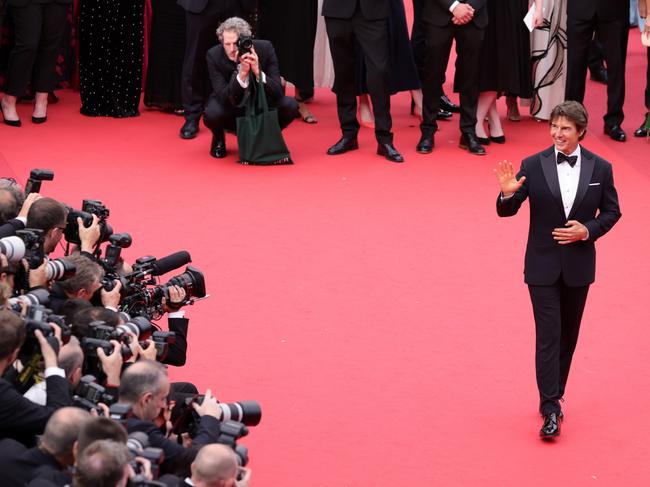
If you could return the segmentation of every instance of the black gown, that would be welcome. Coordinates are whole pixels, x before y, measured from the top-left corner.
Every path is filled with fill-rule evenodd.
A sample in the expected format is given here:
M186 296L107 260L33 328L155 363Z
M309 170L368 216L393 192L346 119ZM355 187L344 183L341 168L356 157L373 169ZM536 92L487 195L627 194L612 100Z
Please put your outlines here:
M482 49L479 85L481 92L488 91L496 91L503 94L514 95L523 98L532 98L532 77L530 51L530 33L522 20L528 11L528 0L488 0L487 6L489 22L486 29Z
M390 68L390 93L394 94L399 92L420 89L420 83L411 45L403 0L390 0L390 16L388 20L388 25ZM365 62L360 48L357 44L357 54L356 58L357 70L357 95L368 93Z
M185 11L173 0L152 0L152 16L148 63L144 100L145 106L158 108L172 111L182 109L181 88L182 70L185 46Z
M93 116L126 117L137 116L142 86L144 38L144 0L81 0L79 27L79 45L80 87L82 106L80 112L84 115Z
M282 77L294 84L303 95L313 93L314 81L313 65L314 47L317 27L318 5L317 0L258 0L258 31L256 37L271 41L275 49L279 64Z

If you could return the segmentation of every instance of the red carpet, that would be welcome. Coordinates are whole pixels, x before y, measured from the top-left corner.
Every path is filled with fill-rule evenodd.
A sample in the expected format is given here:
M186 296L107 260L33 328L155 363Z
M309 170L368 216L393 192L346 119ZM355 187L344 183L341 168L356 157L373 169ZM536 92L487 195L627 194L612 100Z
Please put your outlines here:
M539 441L532 316L522 273L528 211L513 219L500 220L493 209L498 188L491 170L503 157L516 161L551 144L546 125L529 120L505 124L507 145L490 146L487 157L475 157L457 149L458 119L442 124L433 155L417 155L414 150L418 135L405 94L393 98L395 142L407 158L404 165L392 164L374 155L373 133L362 130L359 151L332 159L323 153L339 137L332 94L320 90L312 109L321 122L312 127L298 121L285 131L296 165L280 167L245 167L234 163L234 156L219 161L208 157L209 133L203 128L196 140L182 142L177 135L181 118L144 110L140 118L121 120L84 118L78 114L78 94L64 91L44 126L0 127L0 162L3 173L24 181L31 167L54 168L56 181L44 185L43 192L78 207L83 198L101 199L110 209L114 230L132 232L134 243L125 256L162 255L186 248L206 275L211 298L190 309L190 357L186 368L172 370L173 379L194 381L201 388L211 387L220 400L258 399L264 408L263 422L242 442L250 446L254 486L426 486L647 485L649 472L650 339L647 308L649 283L648 230L650 163L648 142L630 137L642 119L645 60L635 33L631 38L625 126L631 140L619 145L601 135L606 87L589 82L587 104L593 121L585 146L612 161L624 218L599 244L597 281L591 291L564 407L567 418L561 439L554 445ZM30 107L20 106L22 120L29 120ZM233 139L228 139L231 155L237 150Z

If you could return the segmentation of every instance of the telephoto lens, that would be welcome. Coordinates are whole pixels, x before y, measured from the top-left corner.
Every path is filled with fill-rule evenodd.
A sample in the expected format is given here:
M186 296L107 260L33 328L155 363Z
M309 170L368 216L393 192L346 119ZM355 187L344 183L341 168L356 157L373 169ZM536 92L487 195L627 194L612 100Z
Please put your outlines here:
M242 423L247 426L255 426L260 423L262 414L260 404L255 401L239 401L241 402L227 403L218 403L222 411L222 421L228 421L230 420Z
M116 327L118 330L122 330L125 332L131 332L141 341L147 340L152 335L155 330L154 326L150 321L143 317L140 316L132 318L127 322Z
M4 254L9 262L18 262L24 257L25 253L25 244L23 240L19 237L15 236L11 236L0 239L0 254Z
M64 258L59 258L48 261L46 265L46 274L47 280L63 280L68 278L74 276L76 272L76 268L75 264Z

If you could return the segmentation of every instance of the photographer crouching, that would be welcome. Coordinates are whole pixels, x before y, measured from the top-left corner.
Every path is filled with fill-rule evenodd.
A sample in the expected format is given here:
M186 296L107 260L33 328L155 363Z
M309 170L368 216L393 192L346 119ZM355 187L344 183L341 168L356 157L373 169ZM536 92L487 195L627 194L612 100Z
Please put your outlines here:
M250 77L254 76L256 80L264 89L271 108L277 109L278 121L281 129L287 127L298 115L298 105L294 98L285 96L281 81L278 61L272 44L268 41L252 39L251 27L244 19L232 17L220 24L216 32L221 44L210 49L206 56L209 75L213 91L205 108L204 123L213 133L210 155L216 158L225 158L226 152L224 129L236 131L236 118L244 116L245 112L244 104L251 91Z

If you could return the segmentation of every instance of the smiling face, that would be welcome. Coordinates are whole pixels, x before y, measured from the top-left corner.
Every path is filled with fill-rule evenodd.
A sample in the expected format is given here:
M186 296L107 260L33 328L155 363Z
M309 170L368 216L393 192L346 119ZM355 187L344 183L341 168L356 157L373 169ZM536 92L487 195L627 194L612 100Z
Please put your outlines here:
M578 145L580 139L584 132L584 129L579 131L574 122L565 117L561 116L552 120L550 124L550 133L557 150L567 155L568 155L575 151Z

